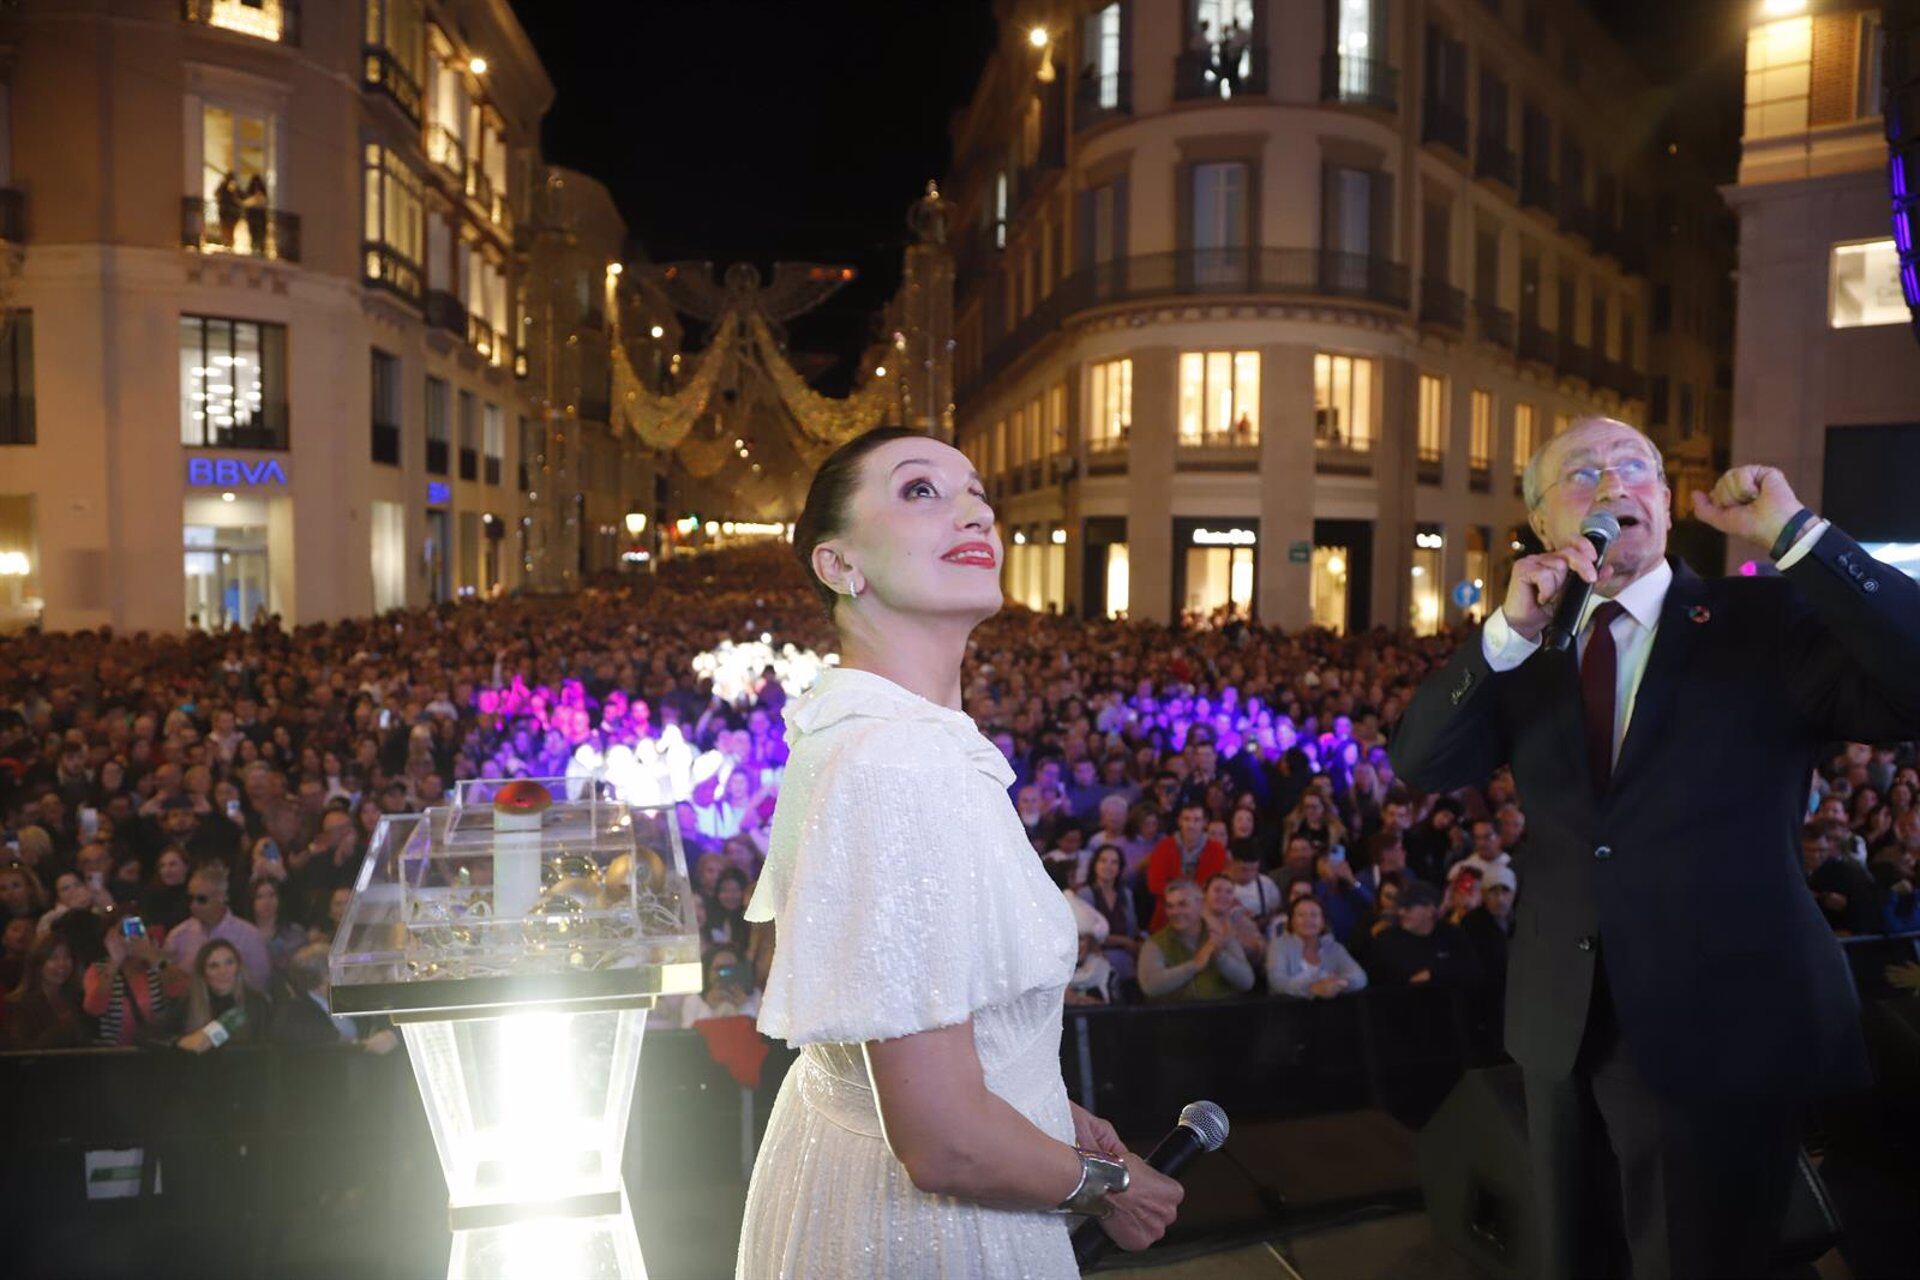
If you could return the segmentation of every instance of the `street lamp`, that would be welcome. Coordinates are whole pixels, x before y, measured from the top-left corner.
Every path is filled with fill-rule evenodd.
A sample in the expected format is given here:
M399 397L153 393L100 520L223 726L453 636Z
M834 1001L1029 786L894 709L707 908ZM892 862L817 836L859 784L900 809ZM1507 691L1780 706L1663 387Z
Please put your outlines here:
M625 526L630 536L637 538L644 533L647 523L647 516L642 512L636 510L627 512L624 519Z

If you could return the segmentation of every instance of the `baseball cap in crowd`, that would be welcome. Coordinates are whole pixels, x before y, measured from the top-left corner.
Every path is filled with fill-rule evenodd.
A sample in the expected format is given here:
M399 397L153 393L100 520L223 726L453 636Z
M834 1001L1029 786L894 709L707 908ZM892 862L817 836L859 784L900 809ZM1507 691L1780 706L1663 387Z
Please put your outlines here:
M1402 908L1424 905L1437 907L1441 901L1439 891L1426 881L1410 878L1403 889L1399 899Z
M1503 865L1495 865L1485 871L1482 878L1483 890L1502 885L1511 892L1517 890L1517 878L1510 867Z

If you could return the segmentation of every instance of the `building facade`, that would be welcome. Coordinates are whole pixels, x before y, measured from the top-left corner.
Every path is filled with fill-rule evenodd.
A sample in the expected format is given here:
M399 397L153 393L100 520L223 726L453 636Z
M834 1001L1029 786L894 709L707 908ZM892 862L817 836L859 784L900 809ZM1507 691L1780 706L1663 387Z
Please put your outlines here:
M1003 40L956 129L952 195L961 213L956 438L987 478L1009 538L1008 595L1034 607L1156 620L1235 613L1283 626L1444 628L1497 600L1526 518L1517 477L1533 447L1581 413L1604 412L1643 426L1647 413L1653 186L1643 129L1623 115L1646 85L1625 55L1577 5L1494 0L1124 0L1106 5L1001 6Z
M1912 477L1920 471L1920 362L1899 280L1881 107L1881 14L1876 8L1842 4L1792 5L1781 2L1756 15L1747 37L1743 136L1738 180L1725 192L1739 219L1739 283L1733 397L1733 444L1736 460L1781 466L1801 496L1868 543L1920 544L1920 507L1911 498ZM1920 572L1920 546L1899 553L1908 572Z
M264 611L297 624L516 588L527 560L524 444L539 410L526 385L527 297L517 256L539 167L536 130L554 89L505 0L378 0L297 6L286 0L28 0L0 11L0 234L16 245L0 357L0 580L0 605L13 623L162 630L248 623Z

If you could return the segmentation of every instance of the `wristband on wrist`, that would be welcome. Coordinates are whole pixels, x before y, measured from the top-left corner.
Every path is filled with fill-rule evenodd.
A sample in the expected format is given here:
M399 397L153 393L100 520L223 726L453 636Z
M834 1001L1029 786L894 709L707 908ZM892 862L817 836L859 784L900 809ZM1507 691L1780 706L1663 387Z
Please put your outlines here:
M1815 517L1810 508L1802 506L1786 523L1770 549L1770 558L1776 561L1785 555L1804 526Z
M1112 1211L1111 1194L1125 1191L1130 1183L1130 1172L1124 1163L1112 1160L1077 1146L1075 1150L1081 1161L1081 1180L1072 1193L1050 1212L1104 1218Z
M230 1032L219 1020L215 1019L202 1028L202 1034L206 1036L213 1047L221 1047L230 1037Z

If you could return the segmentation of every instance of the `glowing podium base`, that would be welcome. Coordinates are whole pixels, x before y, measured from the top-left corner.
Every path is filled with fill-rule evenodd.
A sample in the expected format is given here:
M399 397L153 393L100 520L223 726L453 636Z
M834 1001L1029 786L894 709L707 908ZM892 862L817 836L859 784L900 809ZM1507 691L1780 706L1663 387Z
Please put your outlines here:
M672 806L635 807L619 802L597 778L463 782L450 806L381 820L329 959L335 1014L390 1017L406 1042L449 1191L450 1277L645 1277L621 1174L647 1011L659 995L698 991L701 973L684 857ZM561 1253L580 1265L555 1268Z

